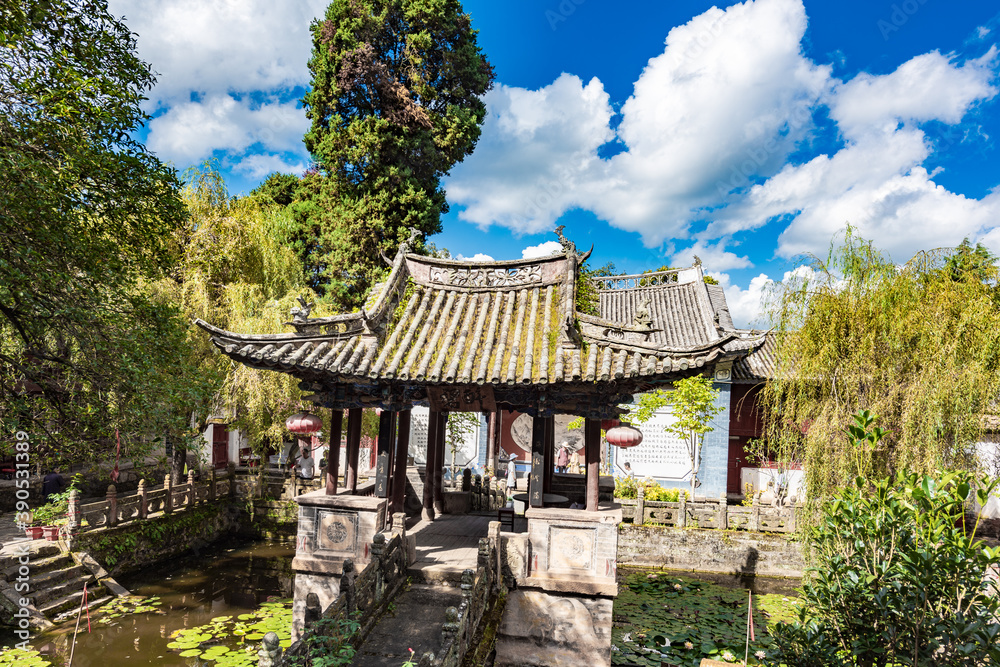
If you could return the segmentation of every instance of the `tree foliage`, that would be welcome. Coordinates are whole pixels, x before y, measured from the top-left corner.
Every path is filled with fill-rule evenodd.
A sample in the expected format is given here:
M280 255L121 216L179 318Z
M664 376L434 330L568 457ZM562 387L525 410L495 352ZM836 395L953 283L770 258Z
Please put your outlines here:
M777 647L770 664L798 667L969 665L997 664L1000 659L1000 591L988 572L1000 565L1000 547L989 547L975 537L977 525L967 525L966 504L974 494L981 507L999 482L964 472L937 473L933 476L902 472L873 482L862 475L824 504L818 524L808 532L807 543L814 560L804 584L799 621L790 625L778 624L772 627ZM853 436L856 445L878 444L885 432L871 428L871 415L857 415L855 427L864 431Z
M135 36L109 12L105 0L47 0L40 2L11 1L0 5L0 294L0 408L5 426L32 431L38 456L86 459L96 450L109 449L116 428L137 455L143 433L181 428L174 404L201 391L198 382L176 358L184 327L171 305L147 297L141 282L158 276L170 258L166 241L184 218L175 175L131 136L146 119L139 105L154 81L149 66L135 55Z
M330 300L349 306L359 306L368 287L383 270L380 254L392 255L414 227L427 235L440 231L439 216L448 209L439 179L474 149L486 111L481 96L492 86L493 70L477 45L476 32L458 0L333 0L324 19L313 23L312 87L303 100L312 124L304 139L316 166L304 177L293 205L298 226L291 238L305 267L308 283Z
M714 389L712 379L706 376L697 375L674 381L672 390L658 389L641 395L624 418L627 422L639 424L647 422L661 408L670 406L673 420L663 429L687 443L692 469L692 494L697 485L699 455L705 434L714 430L711 423L714 418L723 408L715 403L720 391Z
M218 327L241 333L283 333L296 297L316 298L304 282L300 263L294 253L280 242L291 223L288 211L272 204L262 204L258 197L230 199L220 174L207 164L202 170L189 170L182 195L191 217L173 238L178 260L170 274L154 286L158 294L179 306L190 321L198 317ZM258 448L265 442L280 443L286 436L284 421L288 415L307 408L295 378L287 374L250 368L215 352L205 332L191 325L187 331L185 347L189 364L197 366L204 377L211 378L216 393L200 403L187 406L202 422L212 414L226 415L232 425L245 431L252 446Z
M982 434L983 416L993 410L998 396L997 372L1000 361L1000 315L996 260L981 246L922 253L902 267L849 230L842 245L832 249L826 261L816 260L776 291L772 306L778 340L776 376L760 393L765 415L764 449L781 460L805 462L807 494L811 500L827 496L861 470L885 477L900 469L926 474L944 466L972 470L976 467L974 444ZM866 452L861 462L840 429L863 406L881 415L888 434Z

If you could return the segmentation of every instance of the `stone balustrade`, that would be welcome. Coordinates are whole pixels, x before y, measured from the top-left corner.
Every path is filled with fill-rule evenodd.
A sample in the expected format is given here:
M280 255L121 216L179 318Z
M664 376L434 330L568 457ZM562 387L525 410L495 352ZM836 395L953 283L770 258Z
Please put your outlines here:
M678 502L647 501L644 496L644 488L640 486L637 499L615 499L621 506L623 519L636 525L651 524L669 527L714 529L785 533L795 532L797 506L774 506L761 503L759 497L755 495L750 506L730 506L724 494L717 499L691 501L682 495Z

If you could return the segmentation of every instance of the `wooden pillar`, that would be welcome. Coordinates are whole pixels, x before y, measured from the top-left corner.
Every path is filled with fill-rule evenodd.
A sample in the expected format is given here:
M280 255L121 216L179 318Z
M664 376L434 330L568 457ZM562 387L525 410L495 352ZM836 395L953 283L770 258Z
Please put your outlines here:
M392 450L395 438L394 427L394 413L389 410L383 410L379 417L379 430L377 446L375 496L381 498L388 498L389 474Z
M391 414L392 426L392 439L390 443L388 460L386 496L391 501L393 489L395 462L395 456L396 436L398 421L398 414L394 410Z
M436 468L437 456L438 411L432 409L429 413L428 424L426 460L425 468L423 498L422 519L432 521L435 517L434 503L435 493L435 486L437 482Z
M443 514L443 471L445 460L445 448L447 417L447 413L443 412L438 412L436 440L435 446L436 452L436 461L434 471L435 480L433 504L435 513L439 516Z
M543 507L544 494L544 471L546 463L544 452L546 437L546 418L535 416L532 420L532 438L531 469L529 475L529 507Z
M543 493L551 493L552 481L554 473L555 456L554 443L554 417L545 417L545 441L544 445L545 471L543 479Z
M496 454L496 448L494 435L496 430L496 411L487 413L487 434L486 457L486 465L496 471L496 465L494 461Z
M350 408L348 412L348 428L346 448L345 488L352 494L356 493L358 473L362 419L362 408Z
M331 427L329 437L329 445L327 457L326 484L326 495L336 495L338 487L339 466L343 420L343 410L337 409L331 409Z
M499 458L502 451L502 436L503 410L499 408L495 411L495 423L496 425L494 433L495 444L494 449L494 457L492 463L495 470L499 468Z
M411 410L407 409L399 412L398 417L396 447L396 454L393 469L392 496L391 510L393 514L404 512L406 480L406 471L411 419ZM394 530L399 527L393 525Z
M588 418L584 424L586 473L586 511L597 511L599 499L600 452L601 432L601 420Z

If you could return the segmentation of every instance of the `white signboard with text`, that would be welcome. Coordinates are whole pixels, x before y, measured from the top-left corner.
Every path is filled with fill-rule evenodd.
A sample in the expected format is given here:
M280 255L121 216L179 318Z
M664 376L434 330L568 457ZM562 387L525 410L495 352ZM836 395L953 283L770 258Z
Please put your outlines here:
M674 417L667 407L658 412L644 424L638 427L643 434L642 444L632 448L618 450L615 454L617 471L620 474L625 462L629 462L636 477L651 477L676 481L689 480L692 468L688 444L686 440L664 430L668 426L673 423Z

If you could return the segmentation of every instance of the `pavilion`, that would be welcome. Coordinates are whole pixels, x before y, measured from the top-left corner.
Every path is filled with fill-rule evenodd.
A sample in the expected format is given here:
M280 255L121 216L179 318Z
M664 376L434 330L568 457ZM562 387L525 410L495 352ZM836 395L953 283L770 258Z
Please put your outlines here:
M590 279L591 304L581 304L581 264L591 253L582 253L557 229L563 251L543 258L475 263L427 257L410 252L415 235L399 248L386 281L375 286L361 311L323 318L308 318L309 304L296 311L290 334L246 334L224 331L198 319L216 347L239 364L293 374L317 406L332 409L327 494L336 495L343 411L348 411L345 487L356 491L362 408L381 408L376 469L375 497L391 499L391 512L402 510L411 407L429 406L427 470L423 507L425 519L441 512L441 471L444 461L445 415L452 410L495 414L498 409L515 410L533 416L529 506L541 507L553 473L553 415L568 414L585 417L586 510L597 511L600 420L618 416L632 396L746 357L764 338L734 329L716 294L702 280L701 267Z

